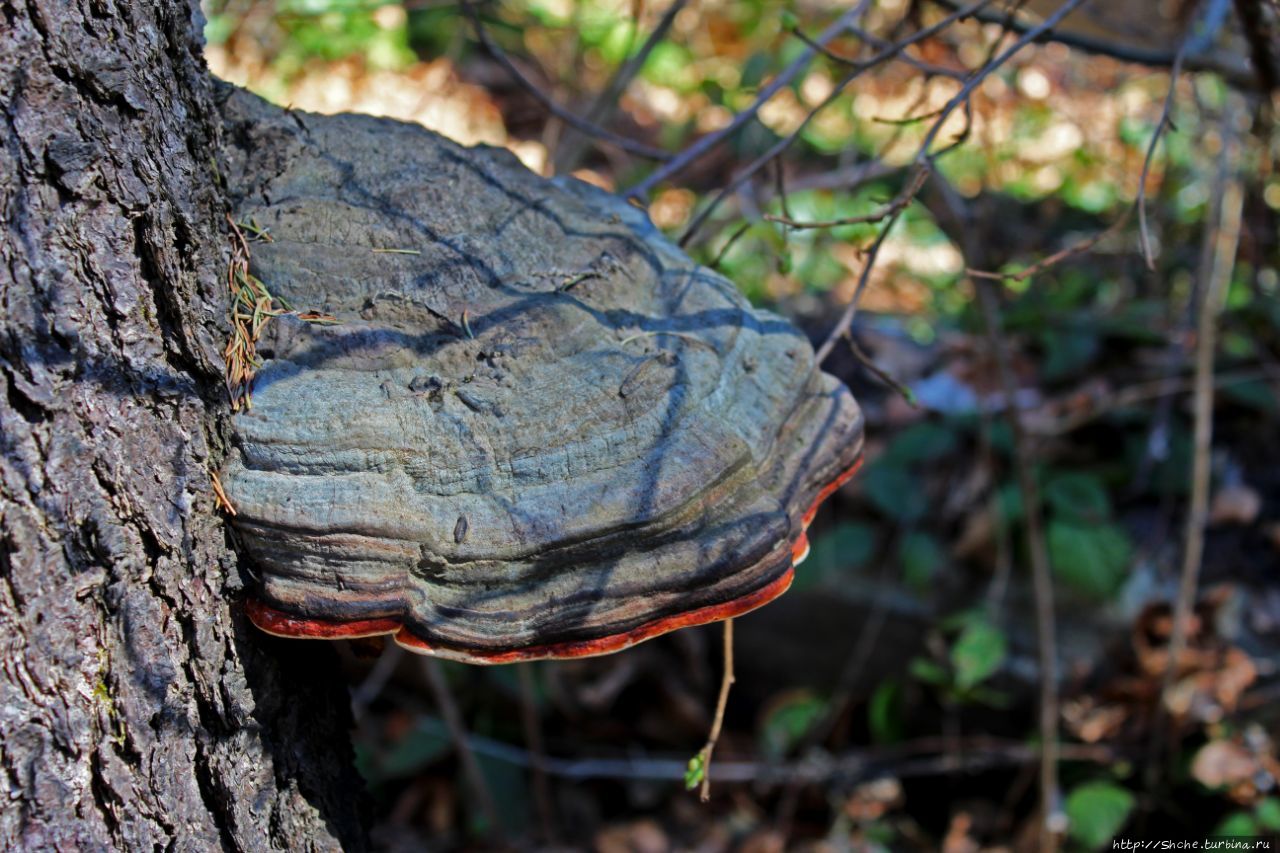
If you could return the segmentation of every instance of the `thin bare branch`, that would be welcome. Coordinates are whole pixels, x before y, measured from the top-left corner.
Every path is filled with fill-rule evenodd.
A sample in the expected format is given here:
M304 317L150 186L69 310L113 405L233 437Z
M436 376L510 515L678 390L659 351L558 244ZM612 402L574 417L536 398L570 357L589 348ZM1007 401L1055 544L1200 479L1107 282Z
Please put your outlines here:
M903 51L897 51L897 57L903 62L929 75L943 76L954 79L964 79L964 72L920 60ZM857 69L862 66L864 61L838 54L828 46L818 44L809 36L797 27L791 30L793 35L831 60L839 64ZM880 50L895 47L894 43L878 37L859 27L850 27L849 31L865 42Z
M1218 221L1212 225L1212 261L1202 300L1197 327L1194 402L1193 447L1194 451L1182 570L1169 648L1168 664L1163 676L1160 718L1162 722L1175 685L1178 663L1186 646L1188 630L1196 598L1208 516L1213 428L1214 366L1219 316L1223 308L1240 241L1243 214L1244 192L1239 172L1238 153L1239 141L1231 123L1240 110L1228 108L1222 123L1225 137L1222 158L1222 187Z
M843 336L850 351L858 362L874 376L903 398L911 407L917 408L921 407L915 394L912 390L874 362L872 358L858 345L850 330L846 328Z
M746 232L751 226L752 222L744 222L734 231L721 248L714 259L709 266L712 269L717 269L725 256L730 249Z
M769 221L780 223L797 230L822 229L858 224L878 223L900 212L910 204L923 186L930 173L928 169L920 169L899 195L876 211L865 215L822 221L798 221L784 215L765 214L764 218Z
M809 65L818 52L812 48L807 48L803 53L764 87L750 106L736 115L724 128L702 137L639 183L625 192L627 198L643 199L659 183L679 173L730 137L756 116L760 109L779 91L786 86ZM863 15L870 4L870 0L861 0L855 6L847 11L814 39L819 44L825 44L844 32Z
M631 154L653 160L664 161L670 158L670 153L635 141L594 124L562 106L530 79L496 42L490 37L476 8L475 0L463 0L462 7L472 23L477 39L485 49L507 72L517 83L554 115L579 132L603 142L607 142Z
M1016 273L1005 273L967 269L966 274L974 278L1020 282L1040 274L1065 261L1089 251L1096 245L1123 228L1132 214L1133 208L1128 208L1114 223L1103 230L1063 249Z
M541 723L537 710L533 663L523 663L516 666L518 672L520 709L525 742L531 758L530 769L532 777L534 799L544 842L553 845L557 843L555 812L545 765L546 752L543 740Z
M641 69L653 51L666 37L677 16L687 4L689 0L674 0L665 12L639 50L628 58L617 70L595 99L585 114L586 120L598 125L607 121L619 104L622 94ZM575 141L564 147L564 153L556 152L556 172L563 172L573 167L581 153L581 148Z
M915 186L915 191L907 198L905 191L901 196L907 200L902 204L896 204L887 221L866 253L864 264L859 280L851 299L832 331L815 355L815 364L820 366L830 354L839 340L851 329L864 291L869 281L871 272L883 244L894 225L915 195L925 182L917 177L908 184L907 189ZM928 165L920 167L919 171L927 176L930 170Z
M700 228L727 197L792 145L812 120L827 107L832 104L855 79L868 69L892 58L911 45L931 37L989 4L993 0L975 0L977 1L898 42L866 60L862 65L854 69L837 83L827 97L812 109L792 132L777 142L743 169L739 170L732 179L692 221L678 242L682 247L687 245ZM867 164L868 169L884 174L891 170L881 164Z
M713 721L708 741L699 754L702 770L702 777L699 794L701 801L706 802L710 799L710 773L712 756L719 739L731 686L734 682L733 639L733 619L729 618L723 621L723 673Z
M1171 67L1176 59L1176 53L1165 50L1155 50L1110 42L1076 31L1043 32L1037 39L1042 42L1055 42L1092 54L1108 56L1122 61L1154 67ZM1234 86L1242 88L1257 87L1257 80L1247 63L1228 64L1224 56L1216 54L1191 57L1186 66L1192 71L1208 71L1219 74ZM983 13L976 15L983 23L1002 23L1013 32L1025 33L1034 26L1030 21L1008 18L1002 13ZM955 9L960 5L956 0L932 0L944 8Z
M1051 30L1066 16L1090 0L1067 0L1051 15L1038 25L1029 29L1008 48L971 75L955 96L950 99L940 112L939 116L922 143L916 161L923 164L930 156L929 150L951 113L959 106L968 101L973 91L994 71L1002 66L1011 58L1029 44L1045 33Z
M1170 73L1170 83L1162 107L1161 114L1148 146L1140 176L1136 204L1138 213L1140 246L1148 269L1155 270L1155 263L1148 231L1146 212L1146 197L1149 174L1156 148L1166 129L1172 125L1171 116L1177 86L1186 52L1192 38L1192 28L1188 28L1176 52Z
M1039 748L1023 741L977 736L962 739L927 737L895 745L852 750L830 757L810 757L794 762L729 761L716 764L717 779L722 782L747 782L766 787L796 783L822 786L838 779L844 784L884 776L902 779L970 773L984 769L1019 766L1040 760ZM646 757L573 759L551 756L544 760L549 776L576 781L604 780L653 781L674 781L684 779L688 761L673 757ZM520 767L530 767L534 759L526 749L472 733L467 740L475 754ZM1108 765L1126 757L1106 744L1063 744L1062 760ZM431 719L422 721L439 727L440 721Z

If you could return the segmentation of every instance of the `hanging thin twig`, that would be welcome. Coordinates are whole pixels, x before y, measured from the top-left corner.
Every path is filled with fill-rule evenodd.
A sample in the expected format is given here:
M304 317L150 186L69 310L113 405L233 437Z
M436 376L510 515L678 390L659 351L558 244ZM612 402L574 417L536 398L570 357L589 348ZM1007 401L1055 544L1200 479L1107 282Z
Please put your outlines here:
M700 789L699 794L701 801L706 802L710 799L710 768L712 756L720 736L730 689L734 681L733 642L733 619L729 618L723 621L723 673L713 721L707 743L694 759L700 775Z

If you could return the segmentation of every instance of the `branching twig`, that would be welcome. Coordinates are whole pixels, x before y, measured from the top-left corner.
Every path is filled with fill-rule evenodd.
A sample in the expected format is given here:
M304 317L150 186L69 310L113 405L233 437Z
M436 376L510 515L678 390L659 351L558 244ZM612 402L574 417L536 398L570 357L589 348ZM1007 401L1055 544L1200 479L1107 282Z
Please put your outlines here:
M625 89L639 72L656 46L663 40L679 13L687 4L688 0L674 0L663 15L640 49L621 65L596 98L586 112L586 120L598 125L605 122L616 108ZM581 147L571 142L562 153L558 152L555 159L557 172L562 172L573 167L581 152Z
M1097 233L1059 251L1016 273L1004 273L966 269L966 274L974 278L1022 282L1074 257L1087 252L1108 237L1122 229L1131 216L1133 208L1129 208L1111 225Z
M930 157L929 150L951 113L962 104L967 102L973 91L994 71L1005 64L1008 60L1041 35L1053 29L1064 17L1089 0L1066 0L1055 12L1038 25L1030 28L1008 48L972 74L956 94L940 110L938 118L927 134L921 145L916 159L918 163L925 163Z
M764 218L769 221L780 223L797 230L830 228L858 224L868 224L880 222L900 212L907 207L919 192L930 173L928 169L919 169L913 178L898 196L875 212L864 215L824 221L797 221L785 215L766 214Z
M464 11L471 20L477 39L485 49L507 72L515 81L550 112L576 130L586 135L614 145L634 155L663 162L671 157L669 152L639 143L601 127L581 117L562 106L533 82L489 35L475 6L475 0L463 0L462 5Z
M894 203L894 208L876 239L867 250L863 268L851 299L832 331L815 355L815 364L820 366L830 354L837 343L851 328L857 312L861 297L869 281L871 271L885 240L902 213L925 182L918 177L910 182L906 189L916 188L909 196L904 192ZM921 167L919 171L927 176L929 171L928 165Z
M661 167L624 193L627 198L643 199L659 183L679 173L730 137L751 120L768 101L808 66L817 53L814 48L807 48L799 57L761 89L760 93L750 106L737 114L724 128L700 138ZM871 0L861 0L853 8L847 11L815 38L817 44L824 45L845 31L865 13Z
M680 246L687 245L703 224L729 195L792 145L812 120L835 101L850 84L865 71L896 56L911 45L931 37L989 4L993 0L977 0L930 26L922 29L866 60L838 82L827 96L809 112L796 128L745 167L737 172L733 178L692 221L680 239ZM867 172L882 176L892 171L880 164L866 164Z

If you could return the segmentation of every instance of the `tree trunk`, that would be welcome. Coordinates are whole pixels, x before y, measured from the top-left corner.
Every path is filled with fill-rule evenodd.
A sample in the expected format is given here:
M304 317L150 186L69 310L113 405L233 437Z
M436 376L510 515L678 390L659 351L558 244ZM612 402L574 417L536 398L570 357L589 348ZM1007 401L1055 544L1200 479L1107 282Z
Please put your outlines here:
M0 284L0 639L0 755L8 799L0 815L0 845L8 849L246 849L362 846L357 779L349 756L346 701L329 652L313 645L269 641L251 629L233 604L241 576L213 502L210 473L222 454L225 406L219 353L225 337L226 203L220 181L220 128L201 51L200 17L194 2L0 0L0 199L6 221Z

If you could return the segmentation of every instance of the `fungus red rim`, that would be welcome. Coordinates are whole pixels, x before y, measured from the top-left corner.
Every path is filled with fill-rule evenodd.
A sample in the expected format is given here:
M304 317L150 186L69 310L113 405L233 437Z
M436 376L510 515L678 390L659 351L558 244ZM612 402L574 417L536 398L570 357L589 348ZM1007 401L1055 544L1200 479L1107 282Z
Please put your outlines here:
M268 634L295 639L356 639L390 634L399 645L414 651L471 663L498 664L545 658L571 658L603 655L619 651L670 631L736 617L769 603L787 591L794 578L794 570L810 553L807 530L822 503L857 473L863 462L861 455L853 464L824 487L801 518L803 530L792 546L792 564L783 575L759 589L733 600L658 619L624 632L590 640L563 642L490 653L434 646L413 634L397 620L386 618L361 620L333 621L296 617L251 598L245 602L246 614L255 626Z

